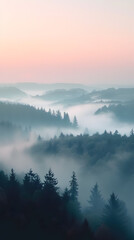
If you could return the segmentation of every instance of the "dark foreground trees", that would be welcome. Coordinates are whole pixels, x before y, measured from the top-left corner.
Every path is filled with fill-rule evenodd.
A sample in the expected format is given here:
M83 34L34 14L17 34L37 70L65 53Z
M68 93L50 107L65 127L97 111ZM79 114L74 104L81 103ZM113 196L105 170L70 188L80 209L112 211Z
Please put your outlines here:
M3 171L0 171L0 239L4 240L11 239L33 239L31 240L38 239L76 240L132 240L134 236L131 234L130 222L128 217L126 208L124 203L117 198L114 193L110 197L109 201L105 204L100 192L97 184L93 187L88 202L89 204L87 212L83 214L78 198L78 182L74 171L72 175L69 188L66 188L62 194L58 186L58 182L51 169L47 172L42 183L38 175L31 170L27 173L25 175L22 183L19 182L12 168L9 178Z

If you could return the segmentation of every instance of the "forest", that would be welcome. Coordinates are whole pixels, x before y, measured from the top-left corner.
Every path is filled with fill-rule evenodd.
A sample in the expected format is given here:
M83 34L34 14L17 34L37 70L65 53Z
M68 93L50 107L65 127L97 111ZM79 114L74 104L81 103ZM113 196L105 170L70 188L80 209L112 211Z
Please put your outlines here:
M23 93L23 89L18 90L9 88L5 89L1 89L1 97L5 96L5 103L1 98L0 107L0 235L2 240L14 239L67 240L134 240L134 207L133 203L134 195L133 187L134 177L134 163L133 159L134 153L133 106L133 101L129 102L127 101L133 97L133 89L115 89L111 88L102 90L96 90L89 92L88 88L81 88L81 86L74 85L72 89L63 87L56 89L52 86L44 86L45 92L36 92L30 96L30 89ZM7 96L11 101L7 102ZM39 87L42 91L43 86Z
M60 111L58 109L56 112L51 110L47 111L43 109L37 109L34 107L29 105L8 103L4 102L0 102L0 121L10 121L16 124L19 124L23 126L32 127L37 127L41 126L48 127L48 126L53 127L73 128L77 128L78 127L78 123L77 122L76 117L74 117L74 121L72 123L71 121L68 113L64 112L64 116L62 116Z
M97 115L98 114L113 113L116 119L121 122L132 123L134 123L134 101L130 101L128 102L127 102L120 104L115 105L111 104L108 106L106 106L106 105L101 108L97 110L95 114Z
M77 173L73 172L69 182L69 188L65 188L62 192L58 184L58 181L51 169L45 174L43 181L42 182L38 174L33 172L31 168L21 180L12 168L10 173L8 176L4 171L0 171L0 231L1 239L33 239L82 240L132 240L134 237L130 217L129 217L125 203L116 196L114 192L110 195L108 200L105 201L100 191L97 182L89 192L88 205L86 209L82 209L79 200L79 186L76 174Z
M68 158L74 157L78 162L81 161L85 161L86 167L88 167L91 165L95 165L101 161L101 163L106 163L106 162L111 160L116 161L116 154L119 152L123 154L127 153L126 156L126 164L132 159L134 152L134 133L133 129L132 129L129 136L125 135L122 136L117 130L114 133L105 131L104 132L103 134L96 133L90 136L88 133L82 134L75 136L72 134L67 134L60 133L62 134L58 137L51 138L50 140L45 140L42 138L38 138L36 142L33 146L29 148L29 152L35 156L52 155L56 156L56 155L60 156L64 155L70 157Z

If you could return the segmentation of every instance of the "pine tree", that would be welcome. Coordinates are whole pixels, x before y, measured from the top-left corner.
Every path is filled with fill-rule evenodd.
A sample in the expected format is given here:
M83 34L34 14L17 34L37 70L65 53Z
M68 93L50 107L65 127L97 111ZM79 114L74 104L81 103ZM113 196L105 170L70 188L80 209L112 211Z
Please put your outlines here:
M98 214L102 213L102 211L104 207L104 201L99 190L98 185L99 184L95 184L95 185L91 191L91 193L90 198L88 202L90 206L89 207L90 212L94 212L92 213L96 214L94 213Z
M45 176L44 187L44 189L48 189L56 192L58 189L57 185L58 183L57 179L54 177L54 174L50 168L48 172Z
M89 201L88 200L89 205L87 217L92 226L93 229L97 229L101 223L102 211L103 213L104 205L104 201L99 190L98 185L99 184L94 184L96 185L92 188L90 196Z
M117 196L116 197L114 193L112 194L111 195L107 205L105 207L104 211L103 220L106 226L107 226L111 229L113 233L115 233L119 235L126 236L127 232L127 226L128 220L126 207L124 203L125 202L120 201Z
M39 188L40 190L41 188L41 182L39 177L38 174L34 173L31 168L30 170L25 176L23 182L24 187L28 187L29 186L33 188L34 190Z
M11 169L11 172L9 177L8 188L8 197L11 207L12 208L16 207L19 203L20 197L19 199L20 189L20 185L16 178L16 176L13 169Z
M78 185L76 175L74 171L73 172L70 182L70 197L72 201L77 201L78 199Z
M64 118L63 118L65 126L70 126L71 123L70 120L68 113L65 113L64 111Z
M76 175L74 171L73 172L70 182L70 191L69 189L70 195L70 203L69 201L70 214L73 221L74 221L78 220L81 216L80 208L80 204L78 200L78 185Z
M74 128L78 128L78 122L76 116L74 116L73 122L73 126Z
M59 188L57 187L58 183L57 179L54 176L54 174L50 168L48 172L45 176L45 178L43 186L43 193L42 210L44 213L47 221L49 222L52 220L50 219L56 218L59 214L60 201L61 201L58 191Z
M62 119L61 112L59 110L56 112L56 116L59 121L63 120Z

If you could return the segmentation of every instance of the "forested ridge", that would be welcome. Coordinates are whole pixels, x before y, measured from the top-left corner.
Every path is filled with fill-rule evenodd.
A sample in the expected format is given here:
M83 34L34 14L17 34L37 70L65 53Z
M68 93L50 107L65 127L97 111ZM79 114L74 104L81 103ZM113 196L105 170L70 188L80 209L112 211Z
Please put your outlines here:
M132 101L131 101L123 103L117 104L118 105L111 104L108 106L104 105L103 107L98 109L95 114L97 115L98 114L103 114L110 113L114 114L115 117L118 121L123 122L130 123L134 123L134 100Z
M123 135L123 136L119 134L120 133L116 130L113 134L112 132L109 133L106 131L102 134L97 133L90 136L89 134L82 134L75 136L71 134L69 135L65 135L62 133L59 137L55 137L49 140L44 140L40 138L40 140L35 143L29 150L34 156L52 155L65 156L73 157L77 159L77 161L84 161L88 164L93 165L100 161L101 159L101 163L104 163L112 159L116 159L117 152L118 153L128 153L127 157L126 155L127 162L133 157L134 151L134 133L132 129L130 132L130 136Z
M20 104L16 104L0 102L0 121L9 121L9 119L12 123L19 124L25 126L37 127L38 126L42 127L47 127L49 126L54 127L73 128L77 128L78 126L77 120L75 116L74 119L74 121L72 123L69 116L69 114L64 112L64 117L59 110L57 111L51 111L51 108L48 112L44 109L36 109L35 107L27 105Z
M43 239L82 240L80 239L87 240L131 240L134 236L131 227L131 222L128 215L125 203L118 198L115 193L111 193L108 201L104 200L97 184L89 191L88 207L84 211L81 207L79 200L79 184L75 172L72 173L69 184L69 188L67 188L63 191L59 188L57 179L51 169L45 174L43 182L41 181L39 175L31 170L27 173L25 175L22 181L19 181L13 169L11 171L8 177L3 171L0 171L0 231L1 239L5 240L10 238L15 239Z

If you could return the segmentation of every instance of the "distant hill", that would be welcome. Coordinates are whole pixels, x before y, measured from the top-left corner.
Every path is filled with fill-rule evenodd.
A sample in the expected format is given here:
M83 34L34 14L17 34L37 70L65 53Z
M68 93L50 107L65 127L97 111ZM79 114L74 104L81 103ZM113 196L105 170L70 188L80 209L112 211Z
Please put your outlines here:
M16 104L0 102L0 121L6 121L10 120L12 123L19 124L23 126L39 127L43 126L45 127L49 126L58 127L62 127L66 128L73 127L77 127L76 124L76 122L72 123L70 120L68 113L64 113L64 115L62 118L60 111L55 112L50 110L48 112L43 109L37 109L31 106L27 105L20 104Z
M34 90L40 91L38 90L43 91L47 91L59 89L65 89L78 88L87 89L87 86L83 84L79 84L63 83L48 84L34 83L16 83L14 86L20 89L25 91L26 90L32 90L36 91Z
M114 104L108 106L107 108L107 106L103 106L103 107L97 110L95 114L98 115L96 114L112 113L113 113L116 118L120 121L130 123L134 123L134 101L129 101L131 102L127 102L123 104L112 105Z
M49 84L27 83L18 83L16 84L11 85L3 86L5 85L0 85L0 98L11 99L17 99L22 98L27 96L28 95L24 92L26 91L43 92L45 93L40 96L34 96L37 98L46 101L52 101L56 104L62 104L67 106L72 105L76 105L90 103L95 102L122 103L134 100L134 88L111 88L100 90L96 90L90 91L92 90L88 86L80 84L71 84L63 83Z
M0 87L0 98L11 99L17 98L21 98L26 97L26 94L22 91L15 87Z
M117 89L113 88L110 88L103 90L89 92L89 90L87 89L78 88L74 88L72 89L58 89L46 92L46 93L41 96L35 96L38 98L42 100L48 101L52 101L59 104L67 105L74 105L90 103L95 102L121 103L134 100L134 88L121 88Z
M117 89L113 88L109 88L104 90L98 91L94 91L90 93L90 95L93 101L94 100L104 100L119 101L124 102L134 100L134 88L119 88Z
M81 97L82 97L88 93L86 90L79 88L76 88L72 89L68 89L70 90L62 89L57 89L52 91L48 91L48 92L40 96L36 96L36 98L47 101L53 101L57 103L68 104L75 104L73 103L78 102L78 98Z

